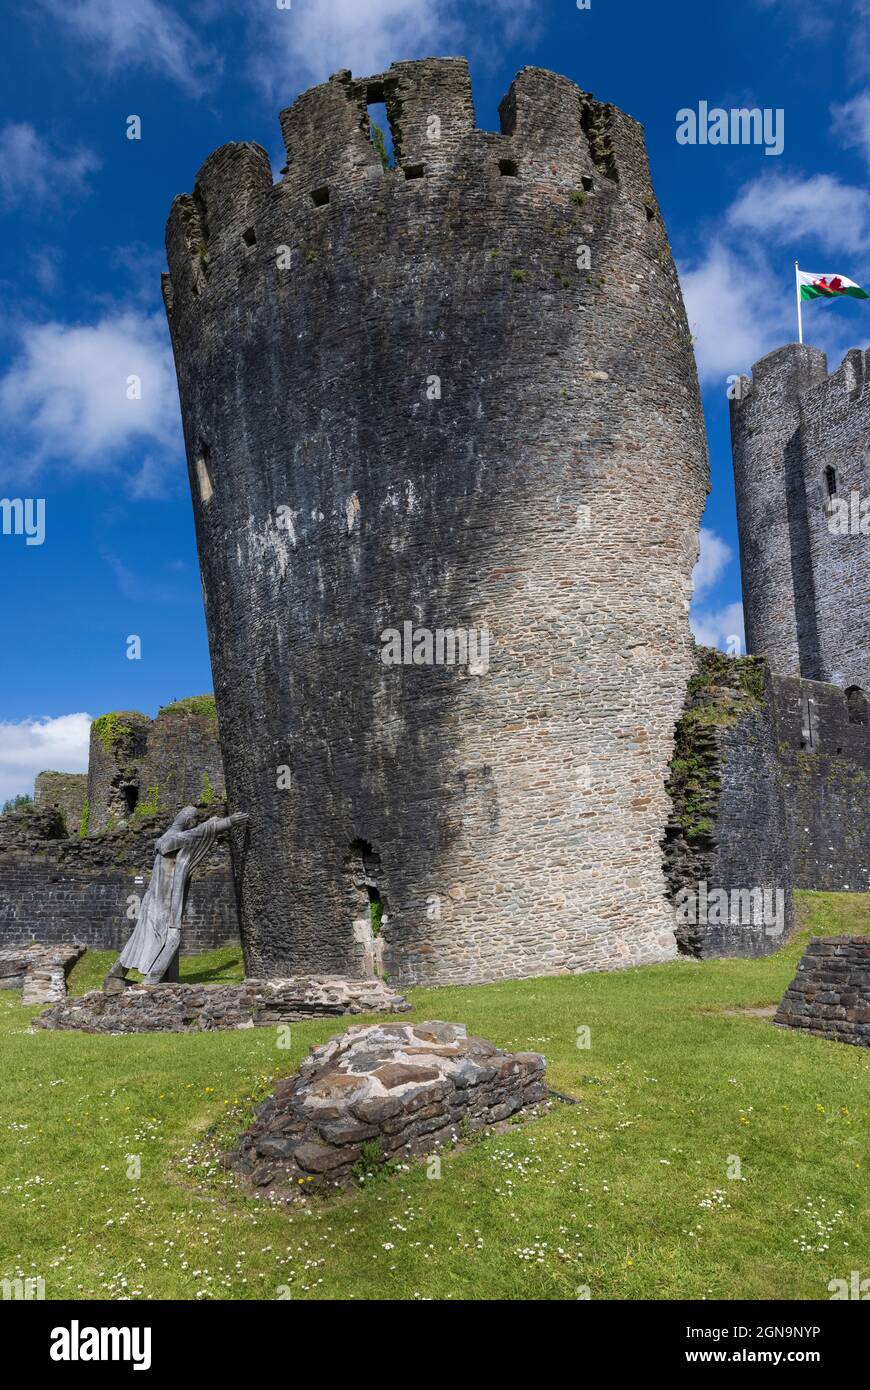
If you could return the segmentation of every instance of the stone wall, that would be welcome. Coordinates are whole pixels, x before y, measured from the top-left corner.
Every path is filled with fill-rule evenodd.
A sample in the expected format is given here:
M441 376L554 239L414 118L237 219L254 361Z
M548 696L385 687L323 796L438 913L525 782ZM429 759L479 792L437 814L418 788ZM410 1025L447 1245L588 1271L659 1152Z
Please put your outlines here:
M134 925L132 899L141 899L149 882L154 856L154 840L164 831L170 817L155 817L135 827L88 837L67 837L57 811L12 812L0 818L0 946L32 941L57 943L75 940L93 949L121 949ZM193 877L181 950L204 950L238 941L238 916L228 846L221 840ZM200 819L214 812L203 808Z
M353 1180L358 1163L371 1170L386 1162L405 1162L419 1154L430 1155L486 1127L498 1125L547 1099L542 1055L504 1052L485 1040L467 1036L464 1025L429 1021L415 1024L357 1025L311 1051L295 1076L279 1082L273 1094L258 1110L256 1119L224 1161L257 1192L303 1198L312 1186L339 1187Z
M476 128L468 69L460 58L401 63L369 79L341 72L281 113L288 169L275 185L267 152L256 144L227 144L209 157L169 215L164 293L176 360L230 805L251 813L250 850L241 880L244 950L252 976L302 970L363 976L377 960L396 983L451 983L624 966L672 957L675 945L658 847L669 810L664 784L692 654L686 614L709 471L690 334L638 123L549 71L523 69L501 106L501 133ZM487 659L438 661L434 633L489 633ZM367 104L385 101L399 163L387 171L369 137ZM385 635L408 625L425 630L416 657L386 665ZM384 914L377 942L368 926L372 901Z
M80 829L87 796L87 774L64 773L53 771L45 771L38 774L35 780L34 801L37 807L59 810L64 819L65 825L69 833L74 833Z
M177 811L181 806L222 799L225 789L214 702L211 696L198 696L162 708L155 720L135 711L116 711L96 719L91 726L88 783L88 832L99 831L126 824L144 811Z
M263 981L249 980L227 986L162 982L155 986L133 985L109 996L101 990L61 1001L34 1021L41 1028L117 1034L126 1033L212 1031L275 1025L317 1017L408 1012L411 1006L381 980L353 981L305 978Z
M870 936L814 938L807 945L795 978L786 990L775 1017L775 1023L800 1029L813 1035L870 1048Z
M759 956L777 950L793 927L793 876L783 776L778 756L773 682L763 660L731 658L709 648L697 649L698 671L689 683L685 710L679 722L669 785L674 807L663 844L669 891L677 912L677 936L681 951L696 956Z
M787 817L795 888L831 891L870 891L870 724L863 722L863 708L852 706L839 686L785 677L774 677L777 743Z
M732 438L748 650L769 658L773 673L870 690L870 514L861 531L860 505L870 506L870 382L867 352L851 350L837 370L828 376L826 354L810 346L791 344L765 356L753 368L751 381L745 377L731 408ZM831 533L831 489L851 512L853 492L858 496L857 528L850 522L847 534Z
M85 946L67 942L62 944L21 944L14 946L0 946L0 988L20 989L22 993L21 1005L36 1004L55 1004L66 997L66 982L71 970L84 953Z
M771 674L761 658L734 659L700 647L697 674L690 682L686 709L679 725L669 787L675 807L663 844L671 900L701 884L726 891L783 889L783 932L749 930L733 921L680 922L677 933L681 949L695 955L758 955L777 949L793 926L792 889L870 892L870 728L861 705L850 701L839 686ZM729 904L740 910L739 898Z

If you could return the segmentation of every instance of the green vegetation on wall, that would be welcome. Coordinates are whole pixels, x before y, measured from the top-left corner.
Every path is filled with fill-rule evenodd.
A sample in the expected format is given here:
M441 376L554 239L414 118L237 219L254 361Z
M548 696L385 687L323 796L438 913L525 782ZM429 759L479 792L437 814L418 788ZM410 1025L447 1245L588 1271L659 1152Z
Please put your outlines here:
M720 785L716 729L732 725L764 701L765 662L753 657L730 657L718 650L700 646L698 650L698 669L688 682L685 708L676 726L674 751L667 788L673 803L675 820L689 842L711 834Z
M147 789L144 798L140 799L133 813L134 818L143 818L157 814L160 809L159 800L159 786L156 784Z
M130 726L124 723L117 712L110 712L95 719L92 727L106 752L111 752L119 747L127 737L131 736L133 731Z
M213 694L203 694L205 695L192 696L161 707L158 713L158 718L166 714L174 713L190 714L216 721L217 717L215 700Z

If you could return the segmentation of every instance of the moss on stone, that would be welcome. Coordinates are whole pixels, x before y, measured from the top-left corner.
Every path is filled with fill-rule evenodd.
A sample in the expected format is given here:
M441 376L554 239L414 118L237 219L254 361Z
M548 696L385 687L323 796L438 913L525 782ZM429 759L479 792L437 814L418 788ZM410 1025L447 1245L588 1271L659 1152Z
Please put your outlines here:
M190 714L216 721L217 717L215 698L212 694L204 694L183 699L161 707L158 713L158 718L168 714Z
M106 752L111 752L118 748L133 732L132 727L122 721L121 715L117 712L110 712L95 719L92 727Z
M731 657L716 649L698 647L697 652L698 669L688 682L685 708L675 728L675 746L667 787L673 803L673 818L689 842L711 835L713 830L720 786L716 729L733 725L763 703L765 696L765 662L759 657Z
M156 815L160 812L159 793L159 786L155 783L152 787L148 788L143 799L138 802L132 816L133 821L139 820Z
M84 804L78 833L80 838L84 838L88 834L89 814L89 802L86 797Z

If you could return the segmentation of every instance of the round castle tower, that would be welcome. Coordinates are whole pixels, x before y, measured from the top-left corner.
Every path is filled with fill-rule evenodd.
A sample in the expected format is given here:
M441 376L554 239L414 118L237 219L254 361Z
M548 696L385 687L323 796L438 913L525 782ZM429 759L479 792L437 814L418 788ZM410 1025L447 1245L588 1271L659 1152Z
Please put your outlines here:
M687 613L708 471L695 365L677 278L650 180L641 127L554 73L524 68L501 105L501 134L476 130L467 63L455 58L402 63L366 80L342 71L281 113L288 167L274 186L265 149L233 143L213 153L169 215L164 289L178 373L228 796L251 816L249 841L238 859L243 941L249 974L385 972L395 984L460 982L616 967L668 958L676 952L659 848L670 807L663 787L692 658ZM386 171L370 138L367 105L384 101L392 130L397 166Z
M852 349L835 372L828 374L826 353L809 345L790 344L773 351L756 363L731 402L731 431L748 652L767 657L774 673L870 690L870 570L866 561L867 532L859 507L868 499L868 438L870 430L870 353Z

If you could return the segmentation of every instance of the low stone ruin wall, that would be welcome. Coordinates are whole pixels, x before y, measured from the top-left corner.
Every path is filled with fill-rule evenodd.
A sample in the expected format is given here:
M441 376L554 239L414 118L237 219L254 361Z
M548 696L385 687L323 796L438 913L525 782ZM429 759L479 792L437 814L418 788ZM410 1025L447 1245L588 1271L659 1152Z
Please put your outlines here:
M91 836L68 835L60 813L51 807L14 811L0 817L0 946L22 942L63 943L74 939L95 950L121 950L134 927L135 902L142 899L149 883L155 854L154 842L172 820L171 814L144 819L126 828ZM182 952L204 951L238 942L238 916L229 847L222 838L192 878L182 935ZM222 813L222 807L202 807L198 819Z
M799 964L797 974L786 991L774 1019L775 1023L799 1029L814 1035L870 1048L870 936L816 938L810 941Z
M119 994L107 995L97 990L59 1004L33 1021L38 1026L50 1029L68 1029L96 1033L119 1033L208 1031L273 1025L317 1017L406 1012L412 1006L380 980L348 981L342 979L298 977L281 980L249 980L225 986L178 983L150 985L131 985Z
M547 1098L543 1056L530 1053L506 1053L483 1039L467 1037L464 1025L432 1021L423 1023L358 1025L313 1050L296 1075L279 1083L233 1151L222 1158L225 1166L238 1172L253 1189L278 1195L326 1184L340 1186L352 1179L354 1166L364 1158L363 1145L375 1145L379 1161L398 1160L433 1151L469 1132L500 1123Z
M52 1004L66 997L66 980L75 964L85 952L85 947L76 943L50 946L35 944L4 948L0 949L0 988L22 989L22 1004Z

